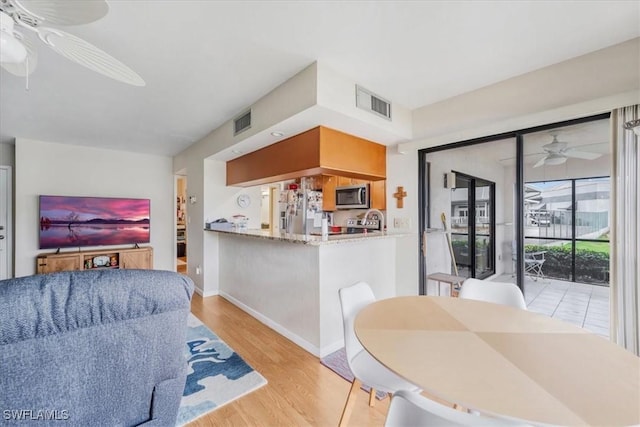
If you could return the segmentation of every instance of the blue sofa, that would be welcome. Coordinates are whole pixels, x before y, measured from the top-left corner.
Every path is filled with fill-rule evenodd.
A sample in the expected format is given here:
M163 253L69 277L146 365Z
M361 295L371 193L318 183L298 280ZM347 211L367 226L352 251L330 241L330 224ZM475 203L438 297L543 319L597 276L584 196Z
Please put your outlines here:
M103 270L55 273L0 281L0 425L149 426L174 426L185 382L187 365L184 353L188 313L194 284L188 277L166 271L138 270Z

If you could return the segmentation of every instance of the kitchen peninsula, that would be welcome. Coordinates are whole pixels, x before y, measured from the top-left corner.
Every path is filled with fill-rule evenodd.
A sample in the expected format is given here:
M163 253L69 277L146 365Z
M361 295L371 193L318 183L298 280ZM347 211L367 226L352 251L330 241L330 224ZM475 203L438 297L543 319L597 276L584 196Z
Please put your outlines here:
M287 182L286 193L279 199L280 215L273 215L284 220L277 228L271 223L272 231L237 228L233 230L210 230L208 238L217 255L218 289L221 295L267 325L314 355L322 357L343 346L343 329L338 290L362 280L370 284L377 298L392 297L396 290L396 235L389 235L379 230L384 230L386 163L386 146L321 125L301 133L228 161L226 165L226 182L228 186L246 187ZM344 233L354 232L354 228L371 228L367 233L334 235L323 238L311 234L320 231L322 222L335 214L328 225L340 226ZM367 218L368 207L379 216Z
M270 327L316 356L323 357L343 346L343 330L338 289L362 281L368 282L378 299L395 296L395 276L396 238L402 235L378 232L359 234L334 235L327 238L261 230L236 229L227 231L207 230L216 234L219 247L219 291L221 295Z

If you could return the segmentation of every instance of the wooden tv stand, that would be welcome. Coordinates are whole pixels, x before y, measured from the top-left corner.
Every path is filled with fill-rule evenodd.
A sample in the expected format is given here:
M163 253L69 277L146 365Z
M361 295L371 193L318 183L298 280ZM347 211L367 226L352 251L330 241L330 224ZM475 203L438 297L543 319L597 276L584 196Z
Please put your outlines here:
M130 248L120 248L71 252L66 252L38 255L36 270L37 274L42 274L62 271L108 269L153 269L153 247L132 247Z

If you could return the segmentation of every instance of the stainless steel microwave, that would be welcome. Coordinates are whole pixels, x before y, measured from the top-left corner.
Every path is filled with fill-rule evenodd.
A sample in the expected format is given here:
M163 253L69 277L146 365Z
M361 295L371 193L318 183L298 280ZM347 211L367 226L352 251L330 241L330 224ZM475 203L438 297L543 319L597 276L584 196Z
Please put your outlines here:
M369 184L360 184L362 185L345 186L336 188L336 209L368 209L370 206L370 189Z

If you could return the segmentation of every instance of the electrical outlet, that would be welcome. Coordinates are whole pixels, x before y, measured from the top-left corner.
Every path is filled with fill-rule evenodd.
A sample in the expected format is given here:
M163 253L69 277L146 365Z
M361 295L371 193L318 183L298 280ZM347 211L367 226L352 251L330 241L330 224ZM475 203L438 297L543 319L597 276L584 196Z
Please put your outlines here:
M410 218L406 217L401 217L397 218L394 218L394 228L405 229L406 229L410 228L411 224L411 222Z

